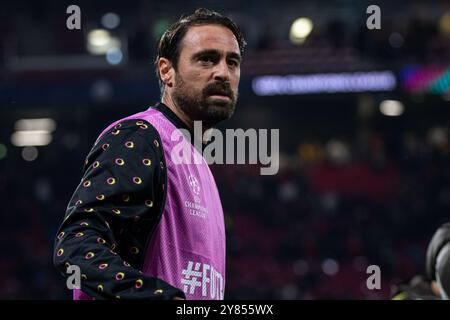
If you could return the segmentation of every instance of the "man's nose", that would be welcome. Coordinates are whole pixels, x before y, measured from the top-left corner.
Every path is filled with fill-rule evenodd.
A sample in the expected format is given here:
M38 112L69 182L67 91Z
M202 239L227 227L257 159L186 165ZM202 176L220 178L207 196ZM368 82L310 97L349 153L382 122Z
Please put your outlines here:
M230 80L230 72L229 67L226 61L227 60L221 60L216 66L215 70L214 71L214 78L215 80L228 81Z

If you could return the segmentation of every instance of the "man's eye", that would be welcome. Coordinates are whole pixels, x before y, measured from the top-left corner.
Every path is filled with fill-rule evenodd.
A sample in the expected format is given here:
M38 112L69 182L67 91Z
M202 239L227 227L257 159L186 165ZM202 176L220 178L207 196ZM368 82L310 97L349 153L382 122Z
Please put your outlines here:
M213 63L214 61L215 60L211 57L207 56L202 56L204 57L200 57L199 60L200 62L205 63Z
M235 60L231 60L227 63L230 65L234 67L236 67L240 64Z

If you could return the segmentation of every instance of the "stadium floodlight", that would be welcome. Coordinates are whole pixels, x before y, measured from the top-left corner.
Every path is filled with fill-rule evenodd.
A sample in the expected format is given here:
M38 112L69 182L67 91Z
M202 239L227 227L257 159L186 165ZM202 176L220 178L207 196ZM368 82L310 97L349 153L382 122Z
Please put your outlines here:
M52 135L48 131L40 130L31 130L27 131L18 131L14 132L11 136L11 143L15 146L19 147L32 146L45 146L51 143L52 139Z
M380 111L383 115L388 116L399 116L403 114L404 110L404 106L400 101L394 100L385 100L380 103Z
M111 49L117 49L121 47L121 41L116 37L111 36L110 32L104 29L95 29L88 32L87 37L87 49L91 54L96 55L102 55L107 53Z
M299 44L303 43L311 32L313 28L313 23L311 19L307 18L299 18L295 20L291 26L290 33L290 38L291 42L295 44Z
M56 128L56 121L50 118L36 118L34 119L21 119L15 122L15 130L17 131L42 130L40 131L53 132Z

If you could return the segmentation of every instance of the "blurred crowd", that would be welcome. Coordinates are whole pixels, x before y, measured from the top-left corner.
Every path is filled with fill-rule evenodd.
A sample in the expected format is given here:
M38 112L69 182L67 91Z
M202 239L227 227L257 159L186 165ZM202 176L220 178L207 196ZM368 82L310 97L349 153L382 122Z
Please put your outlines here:
M389 299L392 285L415 275L424 273L425 251L431 236L438 226L449 219L450 201L450 149L448 128L436 127L423 136L406 134L402 137L397 154L388 152L387 142L375 133L370 134L364 148L340 141L332 141L326 145L301 145L297 155L285 156L281 161L285 163L277 176L260 177L258 168L241 166L227 167L215 171L222 194L229 230L228 296L234 298L319 299ZM369 290L366 285L368 265L380 266L382 282L380 290Z
M280 171L274 176L261 176L258 165L212 165L221 195L227 228L227 283L226 298L301 299L378 299L390 297L390 285L424 271L424 257L427 244L434 230L443 222L447 221L450 208L450 158L449 127L432 127L424 135L404 133L392 150L387 146L393 142L377 132L367 133L365 143L332 139L325 143L301 142L296 153L280 152ZM0 271L3 276L0 288L0 299L63 299L71 297L63 279L53 267L51 255L55 233L64 214L67 203L80 178L83 159L95 137L80 142L77 148L69 150L56 143L41 149L41 155L33 162L25 162L13 149L0 163L0 191L2 207L0 226ZM368 290L366 285L368 265L378 265L381 271L381 290Z
M274 10L272 1L230 1L226 4L211 1L211 8L228 14L240 25L247 41L247 63L243 65L243 75L366 70L395 67L399 64L441 63L450 61L450 15L445 2L416 1L411 5L407 2L380 2L382 17L381 30L369 30L366 26L368 2L348 3L332 3L328 6L314 6L293 1L285 1ZM199 4L187 4L181 1L172 1L171 7L162 2L140 2L132 6L117 1L108 6L99 5L86 1L80 1L79 5L82 13L82 30L69 32L66 27L66 9L69 4L46 1L27 4L19 2L5 5L0 22L0 67L6 80L11 71L26 69L25 65L14 67L19 59L29 57L63 57L73 55L88 55L86 48L88 31L102 27L102 16L108 12L118 12L118 26L111 30L111 34L118 37L122 43L123 52L126 57L124 65L141 68L151 63L156 53L157 40L170 24L184 13L194 10ZM302 16L310 18L313 23L312 33L301 46L292 43L289 36L290 28L295 19ZM37 70L43 66L36 65Z

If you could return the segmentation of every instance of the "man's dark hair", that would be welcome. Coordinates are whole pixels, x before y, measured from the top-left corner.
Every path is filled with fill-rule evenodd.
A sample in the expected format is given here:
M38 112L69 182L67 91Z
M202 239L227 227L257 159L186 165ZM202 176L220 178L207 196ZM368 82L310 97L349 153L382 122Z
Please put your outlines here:
M231 30L237 40L239 46L241 57L243 53L246 43L238 26L231 19L211 10L202 8L198 9L191 15L182 17L168 28L161 37L158 46L158 51L155 62L155 67L161 90L163 93L164 84L161 79L159 72L158 64L159 58L163 57L170 60L176 71L181 50L181 42L188 30L190 26L207 25L213 24L223 26Z

